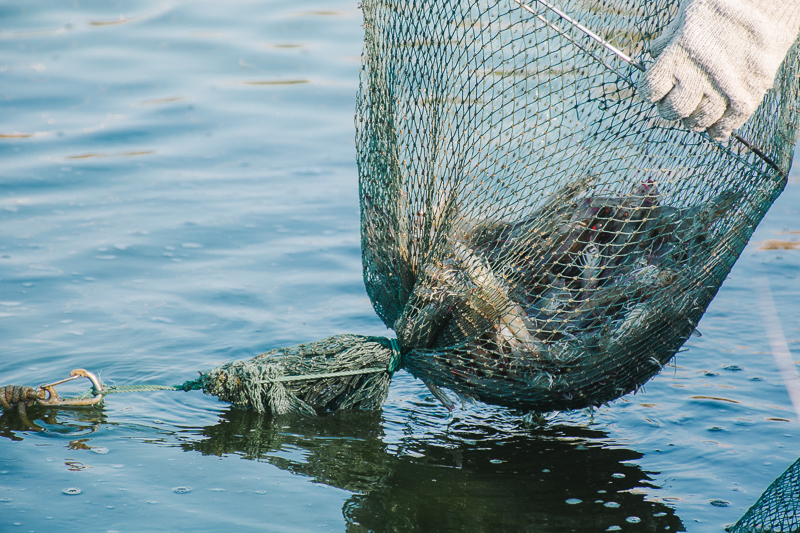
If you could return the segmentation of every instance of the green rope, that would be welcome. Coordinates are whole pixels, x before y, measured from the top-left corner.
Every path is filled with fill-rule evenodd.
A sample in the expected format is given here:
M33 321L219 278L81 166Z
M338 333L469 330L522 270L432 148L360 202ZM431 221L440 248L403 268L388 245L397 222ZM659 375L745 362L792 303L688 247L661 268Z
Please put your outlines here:
M100 393L104 396L108 394L118 393L139 392L146 392L164 390L185 390L183 387L187 384L170 386L171 385L150 385L144 384L142 385L130 385L105 387L105 385ZM88 398L96 395L95 389L91 388L76 397L78 399Z
M183 390L181 385L176 385L172 386L166 385L129 385L125 386L115 386L103 389L102 394L134 392L145 392L163 390Z

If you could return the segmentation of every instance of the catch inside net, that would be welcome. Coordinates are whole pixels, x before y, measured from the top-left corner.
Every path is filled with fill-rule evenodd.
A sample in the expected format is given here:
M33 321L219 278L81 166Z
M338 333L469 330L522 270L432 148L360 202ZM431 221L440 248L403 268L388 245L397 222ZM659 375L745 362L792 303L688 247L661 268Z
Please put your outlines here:
M540 2L443 0L437 1L363 1L365 40L356 120L361 203L363 268L367 291L380 318L397 333L404 368L427 382L488 403L541 411L596 406L636 389L657 373L687 340L763 216L784 187L797 135L798 55L795 44L759 110L739 132L757 151L734 139L723 144L660 118L655 108L637 97L634 84L641 72ZM648 42L660 34L677 10L677 1L623 0L575 0L560 2L561 10L619 49L646 61Z

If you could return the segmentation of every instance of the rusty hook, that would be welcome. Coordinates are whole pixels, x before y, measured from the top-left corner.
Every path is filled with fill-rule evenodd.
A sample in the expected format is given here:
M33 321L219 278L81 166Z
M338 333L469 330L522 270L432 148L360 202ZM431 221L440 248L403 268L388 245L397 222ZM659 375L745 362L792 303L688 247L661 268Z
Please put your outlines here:
M72 407L93 406L99 404L104 398L102 385L96 375L84 369L75 369L70 373L70 377L53 383L41 385L38 389L41 397L35 400L38 405L52 407ZM55 388L55 386L81 377L88 378L92 383L92 390L93 396L86 398L60 398Z

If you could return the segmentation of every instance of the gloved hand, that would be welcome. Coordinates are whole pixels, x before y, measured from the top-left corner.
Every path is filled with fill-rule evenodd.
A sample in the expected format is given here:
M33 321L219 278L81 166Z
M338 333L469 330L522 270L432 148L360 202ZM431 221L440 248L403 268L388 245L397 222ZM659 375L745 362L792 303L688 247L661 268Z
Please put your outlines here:
M800 0L681 0L678 14L659 37L653 40L650 47L650 54L657 59L640 80L638 86L640 96L647 101L657 104L660 115L669 120L681 120L686 127L696 131L706 130L711 137L718 140L725 140L755 112L767 90L772 87L776 73L787 52L796 39L800 25Z

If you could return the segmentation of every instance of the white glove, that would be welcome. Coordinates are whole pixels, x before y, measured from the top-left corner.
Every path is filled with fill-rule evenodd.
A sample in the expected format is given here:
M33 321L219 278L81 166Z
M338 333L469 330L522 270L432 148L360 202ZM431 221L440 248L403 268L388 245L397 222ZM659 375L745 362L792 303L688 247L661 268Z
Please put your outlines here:
M706 130L711 137L718 140L726 139L752 115L760 104L766 91L772 87L776 73L787 52L796 39L800 25L800 0L681 0L678 14L659 37L650 44L650 54L657 59L638 82L639 95L645 100L657 104L660 115L667 120L681 120L686 127L696 131Z

